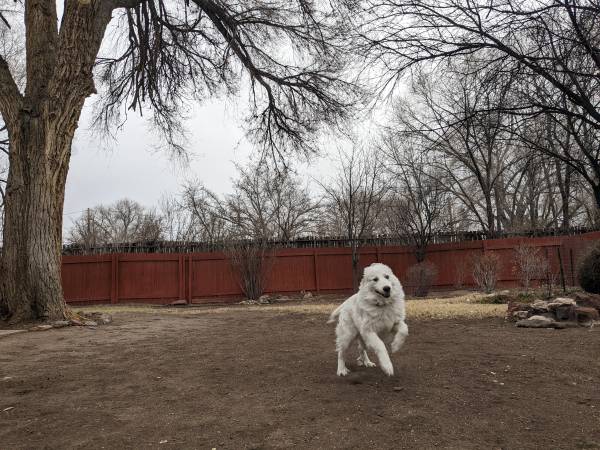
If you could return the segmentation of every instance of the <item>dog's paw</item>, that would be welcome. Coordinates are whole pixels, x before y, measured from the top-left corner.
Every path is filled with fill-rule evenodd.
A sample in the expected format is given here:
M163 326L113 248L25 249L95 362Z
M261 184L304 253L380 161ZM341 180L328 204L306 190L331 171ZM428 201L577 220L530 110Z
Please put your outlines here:
M345 368L338 368L337 373L338 376L345 376L349 374L350 372L348 368L344 367Z
M363 365L368 368L376 367L376 364L370 361L367 362L363 364Z
M393 376L394 374L394 370L392 365L382 365L381 368L385 375L386 374L388 376Z

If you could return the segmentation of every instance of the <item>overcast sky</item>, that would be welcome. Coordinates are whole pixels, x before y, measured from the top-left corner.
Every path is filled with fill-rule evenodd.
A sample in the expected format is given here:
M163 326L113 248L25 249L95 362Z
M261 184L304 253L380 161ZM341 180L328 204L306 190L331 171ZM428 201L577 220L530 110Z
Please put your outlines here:
M208 188L220 194L231 192L232 180L236 175L235 162L243 164L248 162L255 147L245 139L243 122L246 99L242 96L238 99L214 99L201 105L195 105L193 113L185 121L189 133L188 140L189 164L173 161L168 153L160 150L161 141L152 131L145 119L131 112L123 129L115 133L115 139L102 139L90 130L91 107L85 106L76 134L66 188L63 229L67 231L74 220L87 208L102 204L109 204L123 198L135 200L148 207L156 206L163 195L176 195L187 180L198 180ZM306 164L296 164L299 174L309 181L313 174L326 172L331 165L327 158L327 149L323 149L323 157ZM87 105L92 105L93 99L88 99Z

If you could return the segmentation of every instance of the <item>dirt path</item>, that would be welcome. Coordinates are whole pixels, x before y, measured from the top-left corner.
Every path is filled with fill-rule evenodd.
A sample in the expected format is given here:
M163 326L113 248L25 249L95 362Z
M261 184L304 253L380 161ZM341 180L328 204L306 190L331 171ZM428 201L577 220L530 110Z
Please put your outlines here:
M410 322L411 335L405 349L393 357L397 375L387 379L376 369L359 369L346 379L336 378L332 327L325 325L325 316L239 310L207 315L116 314L114 324L93 330L74 328L11 336L0 339L0 447L4 449L22 448L167 448L201 449L282 448L457 448L600 448L600 329L519 330L497 318L474 321L435 320Z

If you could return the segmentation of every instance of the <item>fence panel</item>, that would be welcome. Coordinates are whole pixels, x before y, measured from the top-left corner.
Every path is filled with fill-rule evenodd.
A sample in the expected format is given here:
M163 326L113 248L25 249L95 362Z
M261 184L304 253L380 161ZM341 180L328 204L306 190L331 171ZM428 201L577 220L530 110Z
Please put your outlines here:
M65 296L68 303L152 303L167 304L177 300L186 300L191 303L203 303L215 301L235 301L242 296L240 285L226 256L220 252L203 253L113 254L85 256L64 256L62 277ZM554 273L560 276L561 268L567 286L575 284L577 263L593 240L600 240L600 231L579 235L536 238L514 238L434 244L428 247L427 259L437 266L439 272L432 289L446 289L454 287L473 287L471 271L473 258L483 252L494 252L500 256L502 263L499 286L509 287L518 286L519 275L515 269L514 250L521 243L539 247L543 256L547 255ZM304 290L322 292L349 292L352 288L351 249L347 247L329 248L290 248L275 250L267 282L267 293L290 293ZM379 261L389 265L403 282L409 267L415 263L414 250L410 247L392 246L372 247L360 248L360 267Z

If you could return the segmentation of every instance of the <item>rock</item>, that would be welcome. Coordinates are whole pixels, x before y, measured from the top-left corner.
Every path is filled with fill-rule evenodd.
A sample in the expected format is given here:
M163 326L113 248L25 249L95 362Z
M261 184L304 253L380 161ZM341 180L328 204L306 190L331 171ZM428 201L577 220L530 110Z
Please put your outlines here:
M575 306L565 305L555 307L554 312L557 319L558 320L569 320L572 316L572 310Z
M52 323L53 328L62 328L70 326L72 324L68 321L65 320L61 321L56 321Z
M516 324L517 327L532 328L556 328L557 322L550 318L545 316L535 315L525 320L519 320Z
M581 325L591 327L594 321L600 320L600 315L596 309L591 307L574 307L572 311L573 311L574 320Z
M82 315L86 320L81 324L83 325L87 324L84 322L89 321L96 322L96 325L100 324L104 325L112 323L112 317L109 313L95 312L91 312L89 313L83 313Z
M303 295L303 299L308 299L313 298L313 294L310 292L305 292Z
M537 300L539 301L534 302L530 305L531 309L531 311L535 314L539 314L549 312L548 303L548 302L541 300Z
M112 323L113 320L111 315L106 313L102 313L97 319L98 322L105 325Z
M529 304L522 303L511 301L509 301L507 308L507 320L513 321L526 319L530 315L531 307Z
M268 304L272 302L272 298L268 295L267 296L266 294L259 297L258 302L260 304Z
M586 307L590 307L595 309L600 312L600 295L596 294L588 293L582 292L584 293L577 293L573 295L578 306Z
M74 326L83 326L83 321L74 318L70 320L70 324Z
M527 311L514 311L511 316L513 320L524 320L528 318L530 313Z
M562 298L557 298L549 302L548 303L548 308L551 310L561 306L572 306L576 305L576 303L573 299L565 297L560 297Z
M171 306L183 306L187 305L187 300L183 299L178 299L180 300L176 300L168 304Z
M87 320L82 324L85 326L91 327L95 327L99 324L96 322L91 320Z
M41 324L43 325L39 325L29 328L29 331L44 331L49 330L53 328L53 326L49 324Z
M239 303L239 304L246 305L255 305L259 303L256 300L252 299L246 299L248 300L244 300L240 302Z

